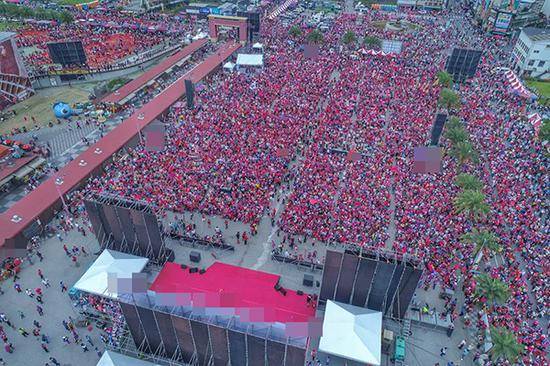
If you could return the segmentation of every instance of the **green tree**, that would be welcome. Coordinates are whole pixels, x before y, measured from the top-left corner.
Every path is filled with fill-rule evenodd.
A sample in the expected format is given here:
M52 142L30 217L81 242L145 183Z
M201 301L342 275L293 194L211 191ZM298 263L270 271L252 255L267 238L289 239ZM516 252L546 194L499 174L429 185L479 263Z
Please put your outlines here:
M293 25L289 30L289 35L294 38L297 38L301 36L302 34L302 32L299 26L297 25Z
M461 237L461 241L465 243L470 243L476 245L475 252L476 254L481 250L485 248L494 253L498 253L501 251L501 247L499 244L499 239L493 232L486 230L479 230L475 228L468 233L463 234Z
M457 159L460 165L462 165L469 161L475 162L475 163L479 161L478 154L471 143L468 141L457 142L453 147L451 151L451 155Z
M464 190L479 190L483 187L483 183L475 176L470 174L464 173L460 173L455 179L455 184Z
M308 34L307 38L310 43L316 44L320 44L323 42L324 38L322 32L318 31L320 30L315 29Z
M74 19L73 15L69 12L68 11L64 11L60 13L58 17L58 20L63 23L71 23L75 20Z
M445 132L445 137L454 145L467 141L469 137L468 133L464 129L461 125L460 127L455 127L447 128Z
M346 45L348 46L353 45L356 41L357 40L356 36L354 32L350 30L349 30L345 32L342 38L342 42Z
M462 122L461 121L459 117L455 116L450 116L447 121L446 126L447 129L458 128L463 128Z
M458 95L452 90L448 88L445 88L441 90L439 98L439 104L447 109L458 109L460 106L460 99Z
M497 279L493 278L486 274L480 274L475 277L476 283L476 292L477 296L486 298L487 302L493 305L505 303L510 296L510 290L507 284Z
M366 35L364 36L363 42L364 46L369 49L380 49L381 47L382 41L378 38L374 36Z
M487 215L490 211L490 207L485 201L485 196L482 192L474 190L464 190L458 194L454 201L455 210L459 213L462 213L471 217L477 220L479 217Z
M540 127L538 138L542 141L549 141L550 139L550 119L544 119Z
M452 78L450 74L444 71L439 71L437 74L437 76L439 84L446 88L450 88L452 85Z
M491 338L493 346L491 349L492 357L493 355L494 360L507 360L510 364L514 364L520 356L524 350L524 346L518 342L514 334L507 329L502 327L497 328L493 327L491 330Z

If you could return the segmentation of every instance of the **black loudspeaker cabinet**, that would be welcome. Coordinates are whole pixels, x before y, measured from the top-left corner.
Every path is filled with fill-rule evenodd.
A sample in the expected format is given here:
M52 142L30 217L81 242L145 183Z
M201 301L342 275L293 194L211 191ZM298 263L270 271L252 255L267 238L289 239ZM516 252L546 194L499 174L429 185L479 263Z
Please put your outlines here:
M458 48L454 48L446 63L446 71L453 76L453 79L457 82L462 82L466 79L474 76L477 70L478 65L481 58L482 51L478 50Z
M260 30L260 24L261 20L260 13L256 11L247 12L243 11L239 11L238 13L237 11L237 16L242 17L246 17L248 20L249 29L251 33L258 33Z
M186 96L187 106L190 110L194 108L194 98L195 88L194 84L191 80L187 79L184 81L185 83Z
M48 50L53 63L60 64L64 66L71 65L84 65L88 62L81 41L67 41L65 42L53 42L47 44Z
M304 274L303 281L303 286L312 287L313 287L314 281L314 279L312 275L308 274Z
M189 269L189 273L196 273L198 272L198 268L196 267L190 267Z
M201 260L201 253L197 251L191 251L189 255L189 258L191 262L195 263L199 263Z

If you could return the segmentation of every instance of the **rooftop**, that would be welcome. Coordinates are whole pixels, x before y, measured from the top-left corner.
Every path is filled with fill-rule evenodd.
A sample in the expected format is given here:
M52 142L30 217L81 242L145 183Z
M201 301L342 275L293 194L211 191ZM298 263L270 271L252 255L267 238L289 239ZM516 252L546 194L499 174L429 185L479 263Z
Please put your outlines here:
M546 41L550 41L550 29L544 28L527 27L523 29L523 31L527 36L530 39L534 42Z
M17 34L13 32L0 32L0 42L2 42L15 36Z

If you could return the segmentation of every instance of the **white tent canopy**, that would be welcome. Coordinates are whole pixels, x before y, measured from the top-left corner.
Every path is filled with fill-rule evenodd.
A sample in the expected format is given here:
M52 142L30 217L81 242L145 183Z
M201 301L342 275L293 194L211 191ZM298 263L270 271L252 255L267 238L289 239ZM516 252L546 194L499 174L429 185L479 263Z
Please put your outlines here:
M160 365L145 361L134 358L110 351L105 351L96 366L160 366Z
M329 300L327 303L323 325L323 335L320 340L319 351L336 356L355 361L372 365L381 365L381 343L382 321L382 313L368 309L346 304L335 302Z
M237 57L237 65L240 66L263 66L263 54L238 54Z
M235 66L235 64L229 61L227 62L223 65L223 68L229 70L233 70Z
M142 272L149 260L149 259L136 256L107 249L106 248L73 287L78 290L88 293L110 298L116 299L119 293L123 293L130 292L131 286L124 286L129 291L124 291L119 280L129 280L133 278L134 274Z
M257 49L263 49L263 45L261 43L257 42L258 43L254 43L252 47L252 48Z

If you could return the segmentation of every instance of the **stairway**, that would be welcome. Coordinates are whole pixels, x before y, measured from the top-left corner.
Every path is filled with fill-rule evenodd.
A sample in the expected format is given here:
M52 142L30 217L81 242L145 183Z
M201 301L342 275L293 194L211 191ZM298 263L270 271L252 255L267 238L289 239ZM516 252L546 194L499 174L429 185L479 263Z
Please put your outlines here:
M412 335L411 328L411 320L409 319L404 319L403 324L402 332L402 336L406 339L410 336Z
M34 93L30 81L28 77L9 74L0 74L0 93L7 98L11 100L21 100L25 99Z

